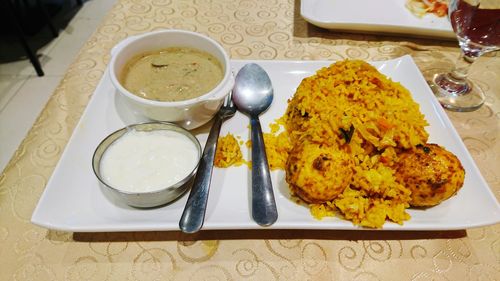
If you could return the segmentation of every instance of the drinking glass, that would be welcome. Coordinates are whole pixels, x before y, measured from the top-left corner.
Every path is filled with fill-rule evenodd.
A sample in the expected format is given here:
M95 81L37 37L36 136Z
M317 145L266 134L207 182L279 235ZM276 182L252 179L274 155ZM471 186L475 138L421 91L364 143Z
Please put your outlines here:
M472 111L481 107L485 100L485 95L481 88L469 80L467 76L470 67L475 60L485 53L492 51L498 50L500 46L500 0L451 0L449 4L448 15L450 22L457 37L461 50L461 54L452 72L435 74L430 82L431 88L442 106L453 111Z

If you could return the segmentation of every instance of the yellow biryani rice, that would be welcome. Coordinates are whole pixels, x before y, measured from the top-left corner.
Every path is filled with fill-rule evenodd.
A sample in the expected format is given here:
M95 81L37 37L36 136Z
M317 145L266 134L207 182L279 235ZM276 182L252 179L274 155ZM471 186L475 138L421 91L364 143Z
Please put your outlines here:
M291 148L290 140L286 131L279 132L283 125L282 121L278 119L275 123L270 124L271 132L269 133L264 133L263 135L268 163L271 170L281 169L284 171L288 155L288 152ZM242 155L241 148L242 141L238 141L232 134L228 134L225 136L219 137L214 164L216 167L223 168L227 168L231 166L238 166L245 164L251 167L251 161L244 160ZM246 142L246 147L251 148L251 142L250 140Z
M317 219L336 215L352 221L356 225L379 228L388 220L401 224L410 217L406 210L409 206L410 191L395 180L394 166L399 152L405 149L414 149L417 145L426 143L429 135L424 129L428 124L408 90L398 83L390 80L366 62L358 60L344 60L319 70L315 75L305 78L298 87L293 97L289 100L285 115L270 126L272 132L264 134L264 138L270 169L285 169L289 155L293 148L308 143L308 153L314 153L314 145L320 150L330 149L334 153L341 151L351 157L354 164L352 176L347 188L334 200L321 204L309 204L311 213ZM219 142L219 149L224 150L223 163L239 163L242 159L235 161L230 160L239 150L238 142L228 139ZM331 172L325 179L339 179L346 175L338 169ZM308 173L307 168L302 171ZM292 195L295 190L291 188ZM279 129L284 126L284 131Z
M327 148L333 151L342 151L348 153L354 162L353 175L350 183L340 195L332 201L322 204L311 204L311 214L319 219L336 213L358 225L380 228L387 219L400 224L411 217L404 211L409 207L410 191L402 185L396 182L393 165L397 159L397 153L403 149L412 149L418 145L427 143L428 135L424 128L428 124L408 90L398 83L392 81L366 62L355 60L345 60L319 70L315 75L303 79L289 103L284 117L287 131L293 147L308 141L323 149ZM327 178L340 178L345 175L334 171Z
M239 166L248 162L243 159L243 157L238 140L231 134L229 133L225 136L218 138L217 148L214 161L214 166L221 168L227 168L231 166Z

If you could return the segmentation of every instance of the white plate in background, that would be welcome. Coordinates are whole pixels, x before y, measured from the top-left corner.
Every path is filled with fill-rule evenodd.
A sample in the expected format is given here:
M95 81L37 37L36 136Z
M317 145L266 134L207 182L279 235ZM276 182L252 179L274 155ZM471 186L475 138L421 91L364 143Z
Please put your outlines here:
M91 160L95 149L101 140L115 130L137 121L121 103L106 73L97 87L70 140L32 216L32 223L51 229L80 232L178 230L178 221L182 213L188 194L168 206L150 209L136 209L117 202L111 202L102 192L92 170ZM383 230L449 230L470 228L498 223L500 219L500 207L446 114L433 95L411 57L405 56L397 59L372 63L383 73L410 90L430 125L426 128L430 134L430 141L444 146L460 159L466 172L464 185L457 195L437 206L427 209L408 209L412 218L401 225L386 221ZM262 229L251 219L250 210L249 168L241 167L214 170L204 229ZM269 131L268 125L285 112L287 101L293 94L303 78L314 74L319 68L330 65L333 61L250 61L260 64L268 73L273 83L275 96L272 106L261 118L263 130ZM360 230L365 228L354 226L351 222L337 218L328 218L318 221L311 216L308 208L294 203L290 198L283 171L271 172L279 215L278 221L270 229L331 229ZM249 139L248 118L238 112L234 117L223 124L222 134L230 133ZM203 146L207 137L208 127L194 132ZM235 72L249 61L231 61ZM244 149L244 155L249 159L248 151Z
M421 18L414 16L405 6L406 0L301 0L301 16L307 21L312 24L323 28L342 31L366 33L378 33L407 35L419 37L432 37L446 39L455 39L456 37L446 16L444 17L438 17L432 14L428 14Z

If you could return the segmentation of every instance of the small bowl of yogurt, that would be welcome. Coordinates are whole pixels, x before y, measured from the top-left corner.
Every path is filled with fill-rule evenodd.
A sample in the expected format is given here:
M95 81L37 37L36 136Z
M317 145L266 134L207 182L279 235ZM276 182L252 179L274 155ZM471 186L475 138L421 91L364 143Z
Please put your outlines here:
M92 162L94 174L102 185L105 192L113 198L134 207L143 208L155 207L172 202L182 195L189 187L189 182L196 170L202 153L201 145L195 136L185 129L172 123L162 122L151 122L131 125L116 131L109 135L99 144L94 153Z

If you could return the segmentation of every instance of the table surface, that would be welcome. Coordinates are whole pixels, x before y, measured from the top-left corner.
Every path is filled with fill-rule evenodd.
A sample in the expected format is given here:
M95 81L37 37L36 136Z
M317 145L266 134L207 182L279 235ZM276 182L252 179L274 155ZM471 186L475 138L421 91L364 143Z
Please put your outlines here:
M184 1L160 0L149 1L119 0L84 46L20 147L0 177L0 280L186 280L241 280L468 280L500 280L500 225L457 231L422 232L274 230L206 231L191 235L174 232L115 233L69 233L44 229L29 223L32 213L75 127L104 72L110 58L109 51L116 43L130 35L167 28L186 29L206 34L220 42L233 59L337 60L347 58L370 60L384 60L410 54L424 74L452 66L459 53L456 43L447 41L342 33L321 29L308 24L300 17L300 0ZM497 53L478 59L470 75L487 93L487 103L477 111L469 113L447 112L498 201L500 197L499 141L500 107L500 57Z

